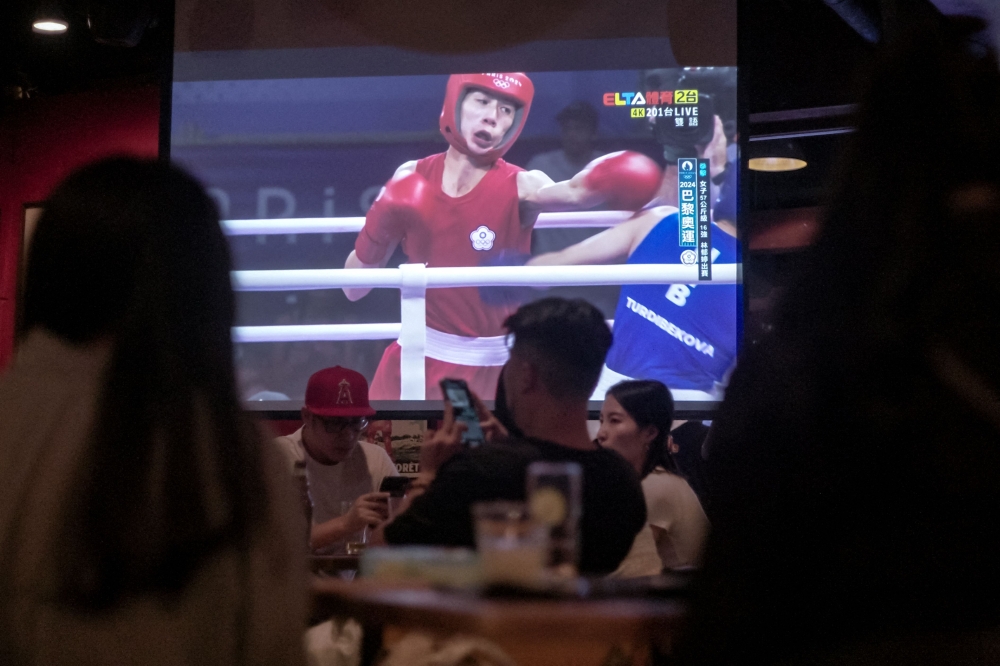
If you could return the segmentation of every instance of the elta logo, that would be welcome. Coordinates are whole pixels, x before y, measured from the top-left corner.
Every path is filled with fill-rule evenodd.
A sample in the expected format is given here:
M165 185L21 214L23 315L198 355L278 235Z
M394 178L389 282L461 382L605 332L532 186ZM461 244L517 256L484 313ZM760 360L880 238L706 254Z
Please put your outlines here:
M674 91L648 91L644 94L640 92L611 92L603 94L603 105L608 106L649 106L683 104L698 104L698 90L676 90Z

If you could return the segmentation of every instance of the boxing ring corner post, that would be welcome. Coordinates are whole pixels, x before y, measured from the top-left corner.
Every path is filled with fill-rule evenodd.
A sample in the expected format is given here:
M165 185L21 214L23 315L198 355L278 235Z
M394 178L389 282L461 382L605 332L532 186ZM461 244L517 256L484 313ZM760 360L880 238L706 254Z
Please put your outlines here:
M414 263L400 265L401 329L398 341L401 348L400 371L400 400L423 400L426 396L425 373L426 323L426 292L428 284L427 267L423 264Z

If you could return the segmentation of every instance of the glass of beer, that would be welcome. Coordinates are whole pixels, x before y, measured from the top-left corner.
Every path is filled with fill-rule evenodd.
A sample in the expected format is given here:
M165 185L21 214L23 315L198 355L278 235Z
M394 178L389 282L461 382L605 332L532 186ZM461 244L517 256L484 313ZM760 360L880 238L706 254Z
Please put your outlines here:
M530 513L535 522L547 526L549 542L549 556L547 564L556 577L570 578L577 576L579 553L579 524L582 512L582 466L573 462L550 462L538 461L528 466L526 484L526 495Z
M547 530L532 519L525 502L492 501L473 504L473 511L477 548L484 582L531 586L538 586L543 580L547 551Z
M360 555L365 549L368 539L370 528L366 526L364 529L347 535L345 539L345 550L347 555ZM350 510L353 504L353 501L346 500L341 502L340 509L340 515L346 515Z

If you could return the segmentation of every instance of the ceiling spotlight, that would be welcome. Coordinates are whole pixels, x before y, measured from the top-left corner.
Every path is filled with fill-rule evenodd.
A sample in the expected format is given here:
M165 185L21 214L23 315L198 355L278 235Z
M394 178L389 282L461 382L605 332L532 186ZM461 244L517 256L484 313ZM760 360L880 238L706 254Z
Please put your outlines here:
M56 34L65 32L68 28L68 24L64 21L58 20L49 19L45 20L36 20L32 25L32 30L37 33L42 34Z
M36 14L32 24L32 31L39 34L60 34L66 32L68 28L68 22L56 2L42 2Z
M794 142L753 142L751 150L751 156L748 163L748 168L755 171L772 172L794 171L806 167L807 163L800 148Z
M799 159L784 157L763 157L759 158L751 158L748 165L751 170L769 172L777 172L798 170L807 166L807 162L803 160Z

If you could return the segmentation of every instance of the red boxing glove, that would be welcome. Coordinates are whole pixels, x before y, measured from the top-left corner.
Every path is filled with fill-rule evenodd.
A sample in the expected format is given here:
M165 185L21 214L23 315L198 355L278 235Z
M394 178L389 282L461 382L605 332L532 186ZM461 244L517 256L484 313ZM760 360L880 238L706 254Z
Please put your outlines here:
M366 216L365 224L358 236L355 245L356 257L365 264L377 264L383 259L389 245L400 240L405 235L408 225L426 219L426 209L432 204L427 180L415 171L404 176L390 180L373 203Z
M653 198L659 189L662 179L662 173L658 165L651 159L642 154L630 151L622 151L603 156L593 161L589 171L584 179L584 185L587 189L604 195L605 203L617 209L634 211L640 209Z

